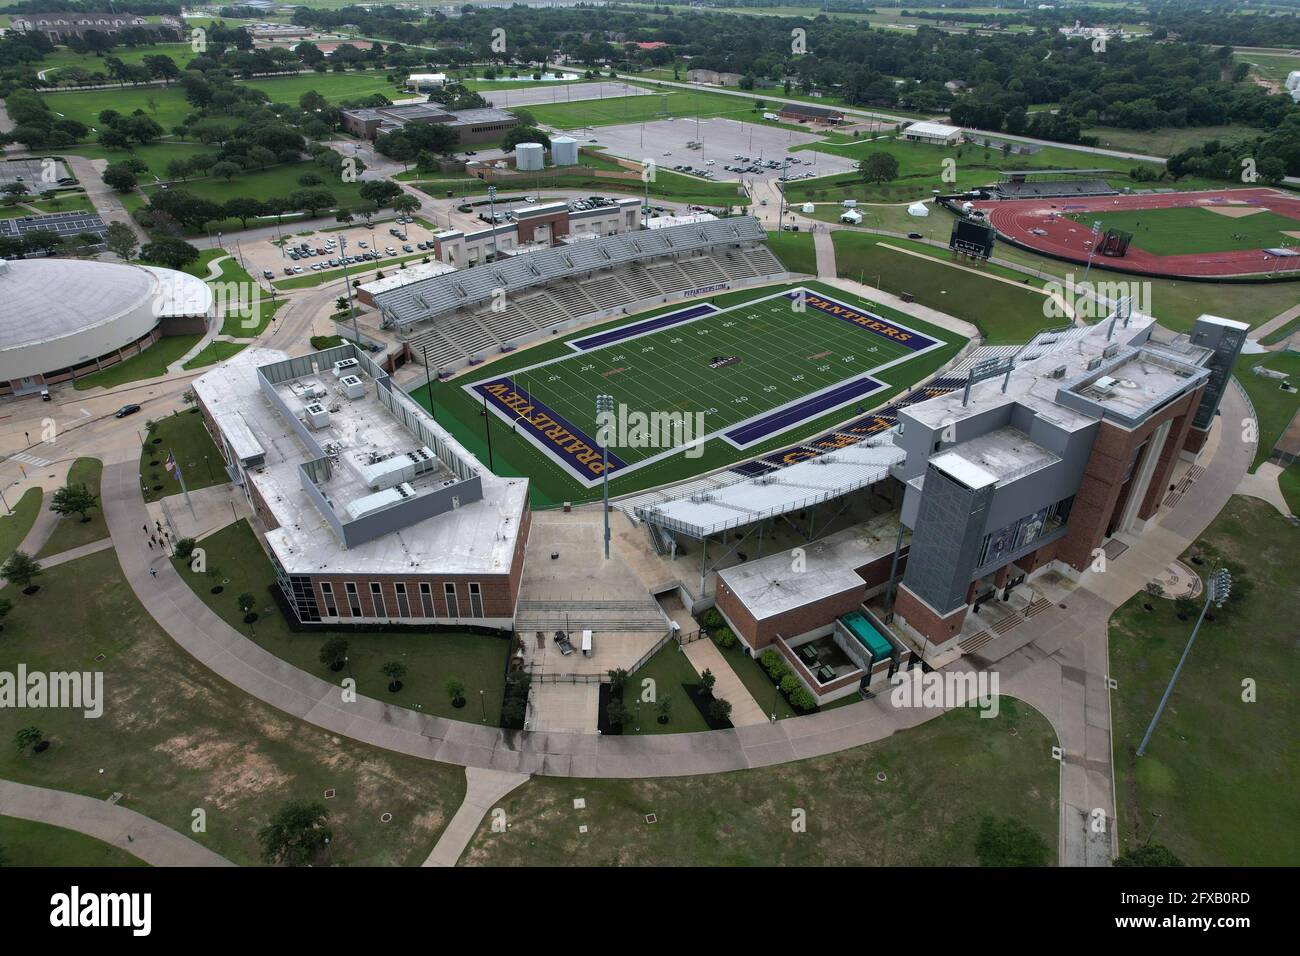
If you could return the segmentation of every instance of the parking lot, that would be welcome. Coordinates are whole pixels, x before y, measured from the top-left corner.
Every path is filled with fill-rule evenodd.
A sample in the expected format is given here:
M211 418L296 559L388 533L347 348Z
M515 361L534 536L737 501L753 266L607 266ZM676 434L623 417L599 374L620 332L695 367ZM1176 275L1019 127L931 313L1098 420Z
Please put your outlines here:
M360 225L337 231L319 231L304 235L284 233L284 247L277 246L270 239L241 245L240 249L249 273L265 279L265 272L270 271L276 280L287 278L289 274L302 275L343 268L339 239L346 237L346 255L355 260L346 264L361 270L381 267L385 261L422 254L419 244L428 242L434 234L418 222L402 223L391 220L374 222L372 230ZM405 240L389 233L391 229L402 230ZM298 250L305 245L311 250L311 255L302 255Z
M856 168L852 160L831 154L807 150L791 153L791 147L819 141L819 136L790 129L723 118L700 119L678 118L647 123L597 128L592 134L612 154L638 161L652 160L659 169L683 172L718 181L779 179L783 161L789 160L788 174L792 179L846 172ZM689 166L690 170L674 170L679 166ZM698 147L690 147L687 143L699 143Z
M31 193L53 188L57 185L71 185L75 182L65 164L60 160L52 158L49 160L50 168L46 174L46 159L20 159L10 160L0 163L0 187L19 180L26 185ZM59 183L60 178L65 182Z

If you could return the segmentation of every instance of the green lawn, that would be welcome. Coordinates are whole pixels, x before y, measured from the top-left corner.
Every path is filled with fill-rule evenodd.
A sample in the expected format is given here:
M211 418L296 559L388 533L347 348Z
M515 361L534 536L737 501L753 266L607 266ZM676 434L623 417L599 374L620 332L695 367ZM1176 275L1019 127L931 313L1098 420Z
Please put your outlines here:
M893 238L841 231L833 234L839 275L874 285L894 294L909 293L920 303L973 323L979 328L989 344L1023 343L1041 329L1066 324L1061 318L1049 318L1043 309L1047 299L1043 294L950 266L945 260L919 258L888 247L923 249L929 257L938 251Z
M855 417L857 408L869 409L885 403L912 384L931 375L949 361L966 343L960 336L899 314L882 305L868 304L872 310L923 334L936 336L948 345L873 374L888 387L875 392L859 406L849 405L800 424L739 452L728 442L715 438L704 443L703 454L691 460L678 453L611 479L614 494L631 492L719 468L739 459L783 448ZM583 488L563 469L522 437L514 434L493 416L493 464L497 474L528 475L534 505L541 506L567 500L588 500L599 495L599 488ZM437 418L475 454L488 461L481 405L461 387L467 381L484 377L483 370L474 370L467 376L433 384ZM563 356L570 357L576 353L564 343L573 338L593 334L594 329L586 329L495 360L490 367L493 377ZM721 294L705 299L722 309L795 287L790 284ZM686 396L687 392L667 391L658 383L648 405L636 406L646 409L678 407L664 403ZM682 307L680 302L607 324L601 331ZM810 280L801 286L851 303L854 297ZM414 390L413 397L428 407L427 387ZM619 383L614 392L617 401L630 401ZM720 371L737 373L745 368L744 363ZM595 411L583 408L584 420L591 420ZM674 372L667 381L681 383L681 377ZM767 401L771 394L763 391L757 398ZM526 387L532 387L533 379L525 375ZM855 348L855 361L864 355Z
M1101 220L1103 230L1117 229L1132 233L1134 245L1155 255L1177 255L1266 248L1295 242L1284 231L1300 231L1300 221L1264 210L1242 218L1230 218L1205 207L1137 210L1122 212L1102 211L1094 214L1069 216L1073 221L1088 225L1095 220Z
M354 677L358 693L420 711L460 720L498 725L503 695L505 666L511 644L503 638L465 633L357 633L341 634L349 643L349 666L341 672L333 672L319 661L320 646L336 632L292 632L268 592L275 583L274 569L246 521L241 520L201 540L208 572L199 574L178 560L174 562L181 575L203 601L226 622L283 660L334 684L346 677ZM388 661L399 661L408 667L401 691L391 694L381 668ZM467 708L453 709L444 685L450 677L458 677L466 687ZM254 594L258 616L250 629L237 605L242 593ZM210 594L210 588L219 585L224 589L219 595Z
M959 708L921 726L865 746L827 756L768 768L722 774L633 780L533 778L501 800L509 828L493 834L490 819L480 826L461 859L462 865L507 866L671 866L975 866L975 838L981 816L1012 817L1031 828L1050 849L1047 857L1055 860L1059 826L1059 764L1049 757L1056 740L1046 719L1020 702L1003 696L998 718L981 719L973 709ZM806 832L794 831L795 810L806 811ZM572 807L577 796L586 799L584 811Z
M147 165L149 172L139 176L140 181L147 183L153 177L163 180L168 180L167 165L174 160L187 160L200 153L210 153L216 150L194 142L184 142L168 139L129 149L108 149L96 143L85 143L67 148L65 152L90 159L105 159L109 164L122 162L129 158L135 158Z
M811 233L803 232L769 232L767 244L770 249L787 268L791 273L817 274L817 268L813 237Z
M203 348L196 356L185 363L182 367L187 370L202 368L224 361L246 348L248 343L236 343L224 341L213 341Z
M1300 328L1300 315L1298 317L1289 321L1269 334L1262 336L1259 340L1260 344L1265 345L1272 345L1283 341L1289 337Z
M44 94L43 99L56 115L79 121L93 129L97 128L99 113L110 109L126 116L140 109L166 130L180 124L194 108L186 101L183 90L179 86L165 87L143 86Z
M1293 465L1281 472L1278 478L1279 486L1292 514L1300 515L1300 465Z
M101 507L97 506L88 513L86 521L76 514L60 517L45 545L38 552L38 557L50 556L106 538L110 535ZM99 496L101 491L102 461L92 458L76 458L69 470L67 485L84 484L92 495Z
M388 81L386 72L367 71L363 72L348 71L344 73L315 73L293 76L257 78L241 81L241 85L251 87L267 93L272 102L289 104L296 107L302 94L314 90L333 104L346 100L360 99L378 92L393 100L410 96L403 88Z
M1248 596L1202 628L1144 757L1134 754L1186 643L1194 621L1178 621L1172 602L1154 600L1155 613L1143 612L1144 595L1135 596L1112 616L1109 667L1119 686L1112 694L1114 754L1121 852L1142 844L1155 826L1154 842L1166 845L1190 866L1297 866L1300 853L1295 837L1295 796L1300 757L1294 745L1295 719L1294 690L1300 677L1295 648L1295 609L1300 599L1300 532L1264 501L1234 496L1190 551L1205 556L1204 574L1223 558L1235 569L1234 592L1242 589L1242 573L1252 586ZM1257 701L1243 701L1243 682L1257 682Z
M144 499L150 501L181 493L179 482L163 468L168 454L174 454L181 467L187 488L192 491L229 481L222 456L203 424L202 416L194 408L156 420L147 435L148 441L142 448L139 469L144 481Z
M31 529L39 513L43 497L42 490L38 488L30 488L15 502L8 502L13 512L0 517L0 563L7 559L18 547Z
M255 171L245 171L228 181L217 176L177 183L173 188L182 189L197 197L221 203L237 197L247 197L265 201L272 198L282 198L306 188L297 181L306 174L320 175L321 169L309 160ZM322 187L333 194L340 205L355 205L361 202L359 182L327 181ZM145 195L152 195L158 187L145 186ZM238 221L234 219L232 229L240 229Z
M465 793L462 769L379 750L312 726L247 696L218 677L172 642L138 602L110 549L46 571L36 596L14 595L14 608L5 621L5 655L25 662L32 671L94 670L104 672L104 713L97 719L87 719L80 710L0 711L0 740L8 742L19 728L35 723L52 744L44 754L21 753L9 743L0 748L0 778L104 798L121 792L120 803L186 835L241 865L260 862L256 833L289 800L321 801L328 809L334 837L327 863L338 865L419 865L427 856ZM190 828L195 808L206 811L206 833L194 833ZM325 789L337 790L333 799L324 798Z
M129 65L141 65L147 55L168 55L182 69L197 56L188 42L175 42L133 47L117 47L104 56L98 56L92 53L77 53L65 47L58 47L52 53L46 54L37 66L37 70L63 70L71 68L79 68L91 73L107 73L105 58L114 57ZM57 74L47 79L59 80Z
M1131 130L1102 126L1082 129L1082 135L1097 137L1101 148L1132 152L1137 154L1168 157L1193 147L1199 147L1212 140L1252 139L1267 131L1243 125L1218 125L1198 127L1173 127L1148 130ZM1111 159L1111 164L1126 169L1125 160ZM1300 64L1300 59L1293 58L1293 62Z
M685 691L683 685L698 685L699 677L676 640L671 640L640 668L629 674L623 701L633 716L633 723L623 728L624 735L680 733L709 731L709 726ZM666 725L658 722L655 701L671 698L669 721ZM653 681L653 685L643 684L647 680Z
M203 338L198 333L189 335L165 336L141 353L102 370L77 379L74 384L76 389L82 390L100 387L110 389L131 382L157 377L165 374L168 366L194 347Z
M1283 352L1240 358L1235 369L1236 376L1249 395L1259 421L1259 442L1252 469L1268 459L1274 445L1281 437L1300 407L1300 392L1284 392L1279 387L1280 381L1253 374L1251 370L1256 366L1289 374L1292 385L1300 389L1300 353Z
M730 648L722 648L715 640L715 645L763 711L768 714L775 712L778 720L795 716L795 712L785 697L781 695L756 658L746 654L738 641ZM853 695L846 699L851 702L859 698Z
M335 280L339 281L339 295L346 295L346 289L343 283L345 272L348 281L368 282L378 278L378 274L390 275L403 264L432 259L432 253L426 251L386 258L377 263L370 263L363 268L356 265L350 266L345 270L342 268L317 272L306 271L301 275L272 282L273 287L278 290L289 290L315 287Z
M95 867L143 867L147 864L123 850L76 831L52 825L0 815L0 865L7 867L69 867L80 868Z
M1290 72L1300 68L1300 57L1288 55L1268 54L1249 51L1238 51L1233 54L1234 61L1245 62L1252 64L1252 71L1263 77L1281 84Z
M677 90L661 92L657 90L647 94L563 103L524 106L541 124L559 129L647 122L672 117L699 117L726 116L751 122L761 122L761 110L755 110L751 101L744 98L715 93Z

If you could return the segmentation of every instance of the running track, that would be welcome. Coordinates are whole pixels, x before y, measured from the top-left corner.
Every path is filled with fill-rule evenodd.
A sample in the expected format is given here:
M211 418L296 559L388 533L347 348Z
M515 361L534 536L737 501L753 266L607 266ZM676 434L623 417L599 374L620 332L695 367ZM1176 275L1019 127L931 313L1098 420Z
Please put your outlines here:
M1001 236L1042 254L1082 264L1086 263L1092 237L1089 227L1062 216L1079 213L1206 206L1265 206L1274 213L1295 219L1300 232L1300 198L1279 191L1261 188L1149 195L1131 195L1073 198L1053 198L974 202L973 206L986 212L989 221ZM1131 245L1123 258L1095 256L1092 266L1119 271L1160 276L1222 277L1264 274L1283 271L1300 275L1300 256L1280 260L1261 249L1159 256ZM1035 229L1044 231L1044 236L1033 233Z

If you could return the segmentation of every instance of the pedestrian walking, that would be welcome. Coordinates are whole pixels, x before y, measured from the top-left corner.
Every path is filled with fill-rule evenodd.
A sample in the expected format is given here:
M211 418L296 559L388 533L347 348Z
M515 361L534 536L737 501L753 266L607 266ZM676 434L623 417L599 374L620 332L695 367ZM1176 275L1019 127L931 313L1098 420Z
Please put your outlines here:
M153 550L153 543L151 539L148 543L147 541L148 546L151 551Z
M142 529L145 534L149 534L149 529L147 525L148 524L142 525Z
M157 578L157 570L153 567L149 567L149 573L151 578Z

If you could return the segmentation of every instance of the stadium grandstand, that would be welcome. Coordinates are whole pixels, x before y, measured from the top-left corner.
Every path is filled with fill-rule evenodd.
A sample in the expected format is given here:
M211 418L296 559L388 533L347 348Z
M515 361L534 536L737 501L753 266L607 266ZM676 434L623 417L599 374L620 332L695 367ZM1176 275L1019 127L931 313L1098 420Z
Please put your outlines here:
M542 250L431 277L374 295L384 326L396 330L416 358L447 372L479 360L487 353L506 350L523 341L578 322L621 314L631 308L783 278L787 270L764 244L766 233L755 218L744 216L607 237Z
M1115 195L1119 192L1098 176L1112 171L1104 169L1059 169L1055 170L1013 171L1000 171L999 180L992 190L993 197L1001 199L1065 198Z

